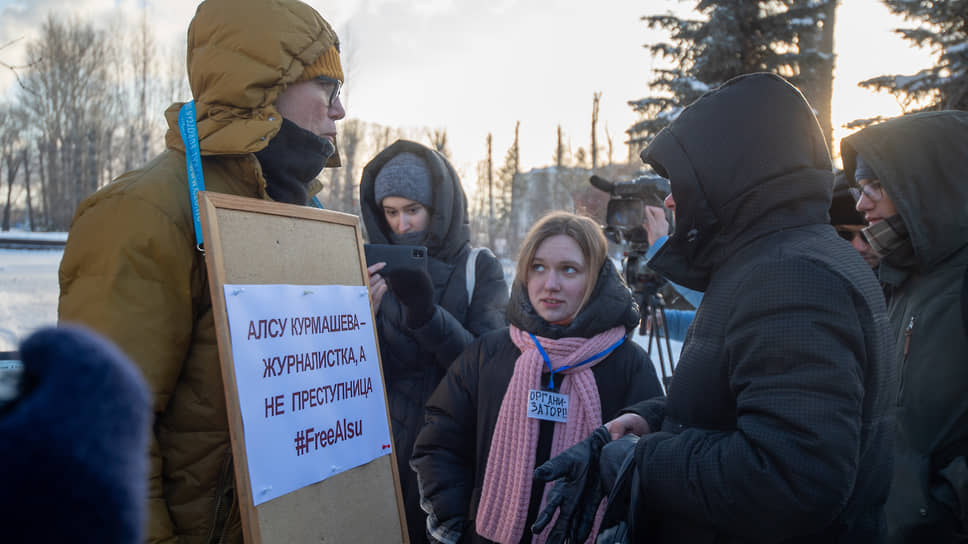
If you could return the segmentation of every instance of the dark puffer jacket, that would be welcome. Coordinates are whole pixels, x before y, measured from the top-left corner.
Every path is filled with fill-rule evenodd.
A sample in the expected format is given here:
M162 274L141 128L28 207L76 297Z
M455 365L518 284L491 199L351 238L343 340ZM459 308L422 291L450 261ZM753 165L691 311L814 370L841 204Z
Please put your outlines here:
M825 144L809 105L795 88L776 75L756 74L733 79L691 105L642 152L642 159L671 181L677 216L676 232L649 264L675 282L706 291L686 339L666 398L635 406L654 431L640 439L635 452L641 498L636 518L643 541L663 543L680 542L875 542L884 536L883 504L888 492L894 419L891 407L894 383L885 302L874 275L856 251L827 224L833 177Z
M968 257L968 112L943 111L906 116L869 127L843 140L842 149L847 177L852 180L858 152L873 169L909 231L912 253L901 249L881 260L880 277L890 291L889 320L896 343L894 359L898 369L897 422L894 475L886 510L890 542L962 542L968 540L968 344L959 305Z
M364 169L360 189L363 220L371 243L391 243L391 232L379 203L375 201L374 184L377 173L394 156L402 152L411 152L424 158L429 165L434 199L426 243L429 257L428 271L433 281L435 310L429 322L416 330L406 327L402 306L390 290L383 298L376 321L393 435L411 542L425 541L425 515L420 508L416 476L408 466L414 440L423 422L424 405L451 363L473 339L487 332L504 326L508 292L501 265L491 253L482 251L477 256L474 292L470 300L467 291L467 262L470 252L466 199L456 172L442 155L417 143L399 140L377 155Z
M412 462L421 482L422 499L440 524L463 520L463 542L486 542L473 530L492 438L502 402L514 370L514 365L521 353L510 337L507 328L486 335L470 346L453 365L427 404L427 423L418 437ZM568 326L551 325L538 316L530 303L524 286L516 281L508 311L509 322L521 329L545 338L590 337L622 324L631 334L639 324L639 314L629 292L611 262L606 261L589 302ZM654 368L641 347L628 339L592 369L600 395L603 421L614 418L623 406L662 394ZM544 421L540 424L535 467L549 459L555 423ZM530 527L537 516L543 487L538 483L532 489L526 527ZM530 533L526 531L523 541L530 542Z

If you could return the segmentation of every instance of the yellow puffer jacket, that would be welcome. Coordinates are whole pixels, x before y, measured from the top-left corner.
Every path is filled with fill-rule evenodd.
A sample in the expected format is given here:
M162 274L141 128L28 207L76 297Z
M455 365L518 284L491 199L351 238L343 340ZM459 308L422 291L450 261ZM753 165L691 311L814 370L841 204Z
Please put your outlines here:
M151 448L148 533L150 542L183 543L242 542L210 294L203 254L196 250L183 147L177 127L178 103L165 112L170 127L166 136L167 150L139 170L128 172L81 203L76 211L59 273L60 287L59 320L84 324L114 340L141 369L153 392L156 418ZM282 90L300 76L304 67L337 42L334 31L313 9L295 0L206 0L199 7L188 33L188 72L196 104L205 185L208 191L267 199L261 167L252 152L263 148L281 127L281 117L272 105ZM317 180L308 193L315 194L321 186Z

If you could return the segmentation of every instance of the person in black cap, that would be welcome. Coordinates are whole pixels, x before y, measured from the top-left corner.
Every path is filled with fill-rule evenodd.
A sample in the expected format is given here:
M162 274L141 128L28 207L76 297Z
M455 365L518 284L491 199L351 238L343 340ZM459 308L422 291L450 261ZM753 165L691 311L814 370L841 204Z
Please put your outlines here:
M360 189L361 213L370 243L426 246L428 257L428 270L399 269L387 278L382 277L380 263L370 266L370 287L374 308L396 454L411 543L426 542L426 516L420 507L417 479L409 464L415 438L424 420L424 405L451 363L475 337L504 326L509 293L501 264L490 251L471 248L465 195L456 171L443 154L411 141L398 140L375 156L363 170Z
M843 173L838 173L835 179L832 203L829 211L831 224L835 228L839 236L850 243L860 254L875 272L880 262L880 257L871 247L862 233L863 229L868 225L862 214L856 210L856 198L844 178Z

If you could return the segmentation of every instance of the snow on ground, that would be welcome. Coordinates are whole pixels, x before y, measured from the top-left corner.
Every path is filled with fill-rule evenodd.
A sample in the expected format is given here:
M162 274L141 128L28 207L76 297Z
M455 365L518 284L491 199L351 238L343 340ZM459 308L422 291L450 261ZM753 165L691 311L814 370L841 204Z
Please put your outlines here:
M0 249L0 351L14 351L22 340L32 332L41 327L55 324L57 317L56 312L59 291L57 273L63 250L22 250Z
M672 363L672 369L678 362L682 343L675 340L670 340L668 346L664 340L660 342L662 357L667 375L671 376L670 362L669 357L669 350L671 347ZM662 367L660 364L659 348L657 348L654 340L653 343L651 357L657 376L664 389ZM637 333L633 336L633 340L648 352L649 344L649 335L640 335Z
M19 231L12 231L0 232L0 237L23 240L36 240L55 241L66 242L68 232L41 232Z

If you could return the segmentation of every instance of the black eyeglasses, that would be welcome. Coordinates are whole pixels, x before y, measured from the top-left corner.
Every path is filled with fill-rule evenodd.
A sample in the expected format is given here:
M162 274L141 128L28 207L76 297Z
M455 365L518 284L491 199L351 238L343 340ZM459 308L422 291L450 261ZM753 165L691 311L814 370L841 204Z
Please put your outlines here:
M339 97L342 85L342 83L337 79L326 76L318 76L314 79L321 84L328 93L328 99L327 106L332 106Z
M881 200L884 194L882 185L880 181L872 181L872 182L862 185L858 188L854 187L850 188L849 190L855 201L859 201L862 196L866 196L873 202L877 202Z
M837 234L846 241L851 242L854 238L854 236L859 232L845 229L836 229Z

